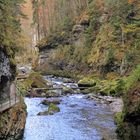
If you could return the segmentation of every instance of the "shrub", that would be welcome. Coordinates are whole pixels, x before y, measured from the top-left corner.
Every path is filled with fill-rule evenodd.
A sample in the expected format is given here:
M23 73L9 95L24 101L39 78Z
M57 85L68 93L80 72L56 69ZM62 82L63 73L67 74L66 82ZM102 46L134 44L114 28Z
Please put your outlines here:
M125 87L126 91L127 91L135 85L138 80L139 82L140 74L140 64L138 65L137 66L133 71L131 75L127 77L129 78L126 79L126 86Z

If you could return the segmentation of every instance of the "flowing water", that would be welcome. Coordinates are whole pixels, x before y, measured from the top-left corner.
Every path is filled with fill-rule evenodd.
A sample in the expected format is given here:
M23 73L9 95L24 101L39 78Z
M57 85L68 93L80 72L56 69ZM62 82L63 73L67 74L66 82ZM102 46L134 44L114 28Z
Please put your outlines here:
M27 106L27 110L28 114L26 124L24 135L24 140L100 140L104 137L107 140L116 140L116 136L115 131L116 127L114 123L113 116L113 114L108 106L98 103L95 101L89 100L84 98L84 95L80 94L76 94L78 95L69 95L61 97L58 97L62 100L60 105L59 106L61 111L53 115L43 116L36 115L40 112L45 111L47 110L47 106L40 104L41 101L45 99L41 98L25 98L25 101ZM53 80L53 81L53 82L59 84L64 82L58 79ZM70 83L67 85L71 85Z

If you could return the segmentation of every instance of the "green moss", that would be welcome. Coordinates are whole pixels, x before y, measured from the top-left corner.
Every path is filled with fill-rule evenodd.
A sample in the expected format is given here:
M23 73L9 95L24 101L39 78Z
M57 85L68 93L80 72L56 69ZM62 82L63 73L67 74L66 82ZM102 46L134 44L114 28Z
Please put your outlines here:
M125 88L126 86L126 91L127 91L131 88L133 87L131 86L135 86L137 82L140 78L140 65L137 65L137 66L133 71L131 75L126 79L126 84Z
M15 53L16 52L14 52L12 47L7 47L9 46L5 47L6 54L10 57L13 57Z
M34 72L30 74L28 79L27 83L30 82L32 87L41 88L45 88L46 87L46 83L47 81L43 79L43 77L39 74L41 73ZM32 84L31 82L32 80Z
M124 83L123 79L118 79L114 80L105 80L101 81L97 87L99 86L99 88L100 92L106 95L117 95L117 96L122 94L123 93Z
M59 107L52 103L49 105L48 111L60 111Z
M17 89L18 95L24 95L22 96L26 95L28 89L30 89L33 82L32 80L28 79L27 79L23 81L17 81L16 86L17 84L17 87L18 91Z
M51 114L57 113L55 112L60 112L60 108L56 105L52 103L49 105L48 112L47 110L48 114L52 115Z
M119 112L115 114L115 122L118 124L116 125L121 125L123 122L123 113L121 112Z
M47 84L47 81L43 79L43 78L39 73L35 72L34 72L30 74L28 78L22 81L18 81L17 84L17 86L19 94L27 95L26 94L27 90L31 88L46 88Z
M116 113L115 116L115 122L117 125L117 131L116 129L117 135L118 133L120 138L123 136L124 132L123 127L123 123L124 117L122 112L118 112L120 113Z
M10 66L15 67L16 66L16 62L14 58L10 58L9 61L10 59Z
M125 93L123 97L124 105L124 109L125 117L129 117L129 118L133 117L137 118L139 116L140 112L140 98L138 93L140 92L140 84L139 82L135 83L135 85L133 85L129 91L127 91L126 95Z
M97 93L102 93L100 94L105 95L118 96L122 95L124 88L125 83L124 82L123 78L111 80L100 80L102 79L87 77L89 78L84 78L77 83L80 85L81 87L81 85L86 87L86 86L90 87L83 92L88 93L92 93L90 92Z
M94 79L87 77L84 78L78 81L78 85L84 86L87 87L85 86L91 87L96 85L97 81L97 79Z
M1 117L0 122L0 128L4 127L5 123L6 120L7 122L8 118L8 114L7 113L3 113L2 115L1 113L0 119Z

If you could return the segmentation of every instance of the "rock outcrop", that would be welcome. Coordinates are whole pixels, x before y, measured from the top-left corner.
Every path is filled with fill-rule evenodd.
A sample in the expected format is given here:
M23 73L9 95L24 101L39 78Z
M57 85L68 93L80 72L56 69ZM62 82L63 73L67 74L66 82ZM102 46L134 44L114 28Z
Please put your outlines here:
M9 95L7 94L9 94L11 81L14 80L15 72L16 74L15 67L15 66L11 64L9 56L7 55L5 50L4 49L0 49L0 101L5 100L7 98L8 98Z
M0 139L5 140L18 140L22 139L25 125L26 117L26 105L22 102L23 103L19 103L13 107L11 109L7 110L0 115Z
M21 101L10 108L0 113L0 139L5 140L20 140L23 134L26 118L26 107L23 101L23 100ZM15 78L16 72L16 66L14 62L14 53L11 48L6 48L2 47L4 48L0 48L0 104L5 103L8 99L9 101L9 97L12 98L13 91L11 91L11 85Z
M43 112L40 112L36 115L53 115L58 112L60 112L60 108L56 105L52 103L51 103L48 108L48 110Z
M118 127L117 132L119 136L119 139L124 140L139 140L140 138L140 85L139 83L134 87L125 95L123 101L124 99L124 107L123 112L119 115L117 115L118 119L117 117L117 123Z
M41 102L43 105L50 105L51 103L56 104L54 105L60 104L61 100L59 99L46 99Z

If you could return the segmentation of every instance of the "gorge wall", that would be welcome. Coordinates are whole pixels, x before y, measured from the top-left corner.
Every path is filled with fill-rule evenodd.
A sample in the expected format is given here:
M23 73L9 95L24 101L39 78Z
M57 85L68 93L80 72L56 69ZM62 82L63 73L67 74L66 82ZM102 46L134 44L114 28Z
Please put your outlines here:
M16 67L15 54L19 53L19 51L23 50L22 33L20 19L25 17L21 10L22 5L24 2L24 0L2 0L0 3L0 33L0 84L0 108L2 108L0 114L0 139L11 140L19 140L23 133L26 117L26 109L25 105L23 101L18 103L14 105L14 104L11 99L11 98L16 97L15 94L16 90L14 85L13 82L15 81L16 73Z
M1 59L0 66L0 101L5 100L7 99L5 98L9 98L10 86L12 80L14 80L14 77L15 73L11 72L16 70L14 69L16 68L12 68L15 70L12 70L11 66L10 68L10 61L7 55L2 48L0 51L0 61Z
M17 104L9 109L5 110L5 111L0 113L0 139L7 140L18 140L21 138L22 138L23 133L26 119L26 107L23 101L21 101L21 102ZM9 53L5 48L1 48L0 51L0 104L4 103L9 100L10 96L10 87L12 83L15 79L16 71L16 66L13 61L14 61L14 58L13 58L8 55ZM9 52L9 49L8 50Z
M7 110L0 114L0 139L5 140L22 140L24 132L25 125L26 119L26 107L24 103L22 102L23 103L19 103L14 106L10 109Z
M114 94L123 96L124 103L124 107L123 112L117 115L118 130L117 130L119 139L126 140L140 139L139 120L140 112L139 107L140 103L139 96L139 84L140 72L139 65L140 55L139 57L140 49L140 4L138 0L120 0L110 1L106 0L102 1L96 0L86 1L86 6L77 14L69 19L73 22L65 22L65 26L60 26L60 24L55 23L57 28L54 28L52 32L50 29L46 36L42 35L44 39L41 39L37 45L40 51L41 56L41 60L39 65L36 69L46 72L52 73L58 71L67 72L68 74L83 75L88 77L91 81L96 80L96 86L93 91L95 92L95 89L99 92L110 94ZM61 15L61 11L58 11L57 15ZM63 13L70 13L67 10ZM49 19L50 23L54 20ZM57 21L61 22L62 18ZM41 30L41 29L38 25L38 29ZM39 10L43 12L42 8ZM43 24L39 23L40 25L43 26Z

